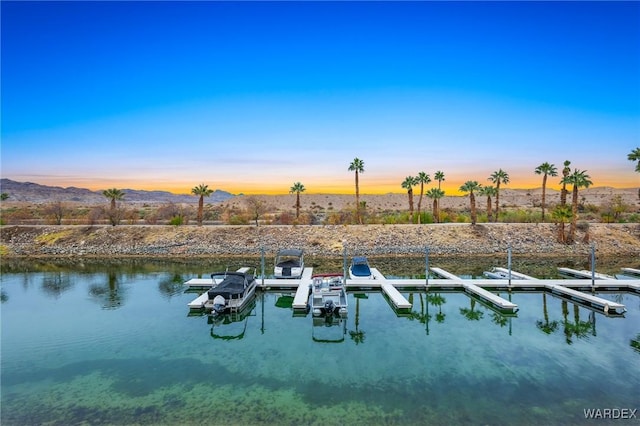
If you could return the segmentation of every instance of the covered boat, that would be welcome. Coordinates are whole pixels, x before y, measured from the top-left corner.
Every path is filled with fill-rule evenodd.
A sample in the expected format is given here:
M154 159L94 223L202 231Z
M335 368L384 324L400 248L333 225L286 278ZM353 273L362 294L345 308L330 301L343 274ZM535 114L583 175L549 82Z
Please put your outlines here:
M247 305L255 294L257 283L253 275L247 273L237 272L227 272L220 283L211 288L207 293L207 301L204 308L210 308L213 312L218 314L238 311Z
M349 268L349 275L351 279L374 279L367 259L365 256L357 256L353 258L351 264Z
M304 254L302 249L283 249L277 252L275 261L274 272L275 278L301 278L304 267Z
M312 276L312 284L311 293L309 297L309 306L313 316L329 316L333 315L346 316L348 306L347 297L342 274L321 274Z

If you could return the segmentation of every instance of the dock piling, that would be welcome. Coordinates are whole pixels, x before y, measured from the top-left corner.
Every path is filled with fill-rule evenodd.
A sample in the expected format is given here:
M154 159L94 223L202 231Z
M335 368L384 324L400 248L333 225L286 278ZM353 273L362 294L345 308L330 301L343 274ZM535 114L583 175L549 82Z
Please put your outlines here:
M264 287L265 267L265 251L264 246L261 246L261 283L262 287Z
M429 282L429 248L427 245L425 248L425 286L428 290Z
M511 244L509 243L507 248L508 262L508 286L510 290L512 286L511 279L512 281L512 273L511 275L512 269L511 257L512 253Z

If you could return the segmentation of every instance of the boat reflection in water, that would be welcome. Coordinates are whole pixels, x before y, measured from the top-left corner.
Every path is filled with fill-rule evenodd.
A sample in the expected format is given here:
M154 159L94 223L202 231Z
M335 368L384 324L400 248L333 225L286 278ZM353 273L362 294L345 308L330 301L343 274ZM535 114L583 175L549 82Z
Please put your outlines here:
M246 333L248 318L255 315L256 297L254 296L245 306L241 311L218 314L215 313L207 315L207 323L211 325L210 335L213 339L231 340L242 339Z
M326 315L319 317L313 317L312 338L314 342L323 343L340 343L345 341L345 337L347 332L346 323L347 319L337 315Z

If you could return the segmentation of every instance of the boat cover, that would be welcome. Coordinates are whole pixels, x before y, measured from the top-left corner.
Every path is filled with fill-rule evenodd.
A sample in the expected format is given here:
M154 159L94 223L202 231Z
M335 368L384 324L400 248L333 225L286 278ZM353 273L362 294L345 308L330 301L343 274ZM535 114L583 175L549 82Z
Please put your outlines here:
M242 273L228 273L227 277L218 285L208 291L208 299L212 300L219 295L225 298L225 299L238 298L243 295L246 289L255 278L251 275Z
M354 257L352 262L351 269L351 273L355 276L371 276L371 271L368 264L366 257Z

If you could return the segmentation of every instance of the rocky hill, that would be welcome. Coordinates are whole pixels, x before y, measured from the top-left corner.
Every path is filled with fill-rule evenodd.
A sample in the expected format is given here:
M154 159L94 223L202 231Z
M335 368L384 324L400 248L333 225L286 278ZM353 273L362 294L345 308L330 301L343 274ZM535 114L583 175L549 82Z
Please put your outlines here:
M3 178L0 182L0 192L9 194L9 200L13 201L33 203L46 203L55 201L74 202L84 205L104 204L105 198L101 191L92 191L88 189L73 187L66 188L42 185L29 182L19 182ZM198 197L190 194L175 194L165 191L151 191L127 189L122 189L125 194L124 199L127 203L135 203L162 204L171 202L176 203L198 203ZM221 202L233 197L233 194L220 190L215 190L206 200L207 204Z

